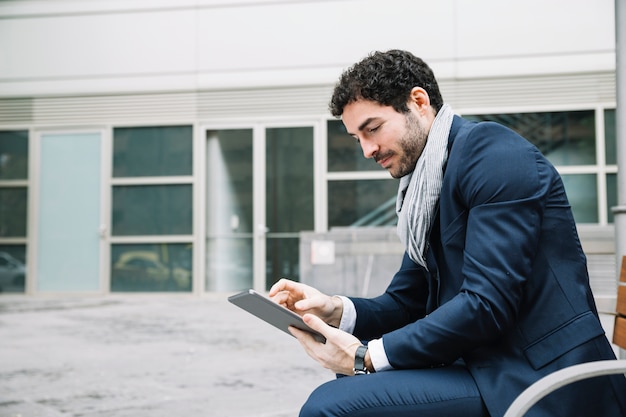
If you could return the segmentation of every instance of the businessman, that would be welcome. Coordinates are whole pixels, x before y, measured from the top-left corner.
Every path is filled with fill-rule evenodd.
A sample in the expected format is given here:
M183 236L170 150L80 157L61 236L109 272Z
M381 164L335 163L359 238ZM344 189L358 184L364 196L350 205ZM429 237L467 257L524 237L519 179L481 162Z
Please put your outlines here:
M326 344L317 342L308 332L290 329L309 355L325 367L343 376L316 388L302 408L300 416L419 416L466 417L501 416L523 390L545 375L574 364L616 358L600 323L589 284L587 265L560 175L537 148L513 131L492 122L475 123L459 118L443 100L430 66L407 51L393 50L373 53L342 73L329 104L332 115L341 118L347 130L361 146L365 158L372 158L400 182L397 202L398 234L406 250L400 266L384 294L372 299L330 296L304 284L282 279L270 289L270 298L303 316L306 323L326 337ZM527 415L531 417L626 417L626 380L622 375L593 378L564 387L539 402Z

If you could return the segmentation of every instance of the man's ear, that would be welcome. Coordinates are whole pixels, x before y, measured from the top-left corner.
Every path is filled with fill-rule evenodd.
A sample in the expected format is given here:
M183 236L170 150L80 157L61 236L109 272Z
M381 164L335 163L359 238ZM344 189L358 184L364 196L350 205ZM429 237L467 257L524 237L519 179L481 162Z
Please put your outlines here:
M413 87L410 93L408 105L409 107L414 106L415 110L421 113L425 111L430 108L430 99L428 93L423 88L419 87Z

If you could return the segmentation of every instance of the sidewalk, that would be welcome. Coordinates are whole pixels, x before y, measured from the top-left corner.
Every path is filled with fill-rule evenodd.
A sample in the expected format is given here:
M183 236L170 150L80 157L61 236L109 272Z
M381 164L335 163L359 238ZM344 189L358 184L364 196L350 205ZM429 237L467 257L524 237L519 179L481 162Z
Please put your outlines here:
M136 295L71 298L46 298L3 295L0 299L0 417L160 417L183 416L255 417L297 417L299 408L316 386L335 377L330 371L322 369L302 351L297 341L227 302L226 295L184 296L173 295L151 296Z
M207 294L201 297L186 295L142 295L65 298L46 298L3 295L0 299L0 417L161 417L184 416L247 417L294 417L312 389L335 376L321 368L302 351L297 341L227 302L226 295ZM612 332L612 316L602 315L602 321L610 339Z

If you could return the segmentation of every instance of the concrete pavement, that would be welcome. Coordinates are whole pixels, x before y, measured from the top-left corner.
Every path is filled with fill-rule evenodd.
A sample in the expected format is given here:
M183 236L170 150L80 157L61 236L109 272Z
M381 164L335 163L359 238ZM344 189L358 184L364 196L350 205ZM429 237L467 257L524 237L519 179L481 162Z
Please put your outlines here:
M227 295L208 294L204 296L180 295L143 295L51 298L4 295L0 297L0 417L142 417L201 416L232 417L294 417L308 395L318 385L335 377L330 371L322 369L302 351L297 341L227 302ZM612 316L603 315L602 320L610 339L612 332Z
M227 302L226 295L211 294L206 296L176 295L143 295L61 298L46 298L3 295L0 299L0 417L135 417L208 416L231 417L294 417L308 395L319 384L334 378L330 371L322 369L302 351L297 341Z

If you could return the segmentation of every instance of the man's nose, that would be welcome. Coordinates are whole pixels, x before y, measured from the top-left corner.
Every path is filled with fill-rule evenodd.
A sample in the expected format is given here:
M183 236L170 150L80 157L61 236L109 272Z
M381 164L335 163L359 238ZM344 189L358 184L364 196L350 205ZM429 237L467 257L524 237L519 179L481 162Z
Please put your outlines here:
M377 151L378 153L379 148L376 144L370 141L367 141L361 140L360 143L363 153L364 157L368 159L373 158L376 153Z

